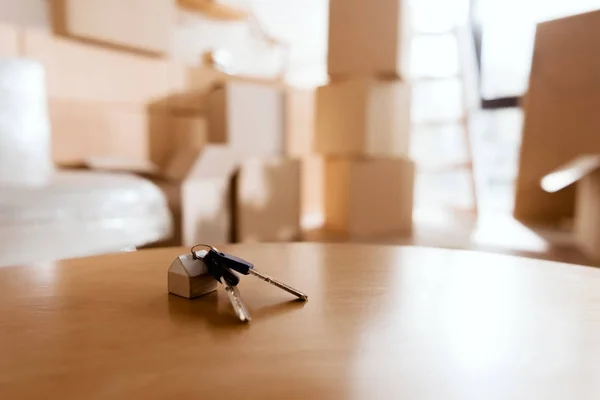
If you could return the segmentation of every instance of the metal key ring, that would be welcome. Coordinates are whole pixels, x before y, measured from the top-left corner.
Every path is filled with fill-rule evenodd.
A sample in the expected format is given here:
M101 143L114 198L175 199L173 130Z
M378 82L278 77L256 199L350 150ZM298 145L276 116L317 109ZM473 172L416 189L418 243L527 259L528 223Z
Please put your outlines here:
M197 244L193 246L190 251L194 259L198 259L194 250L197 247L205 247L211 249L209 250L213 250L218 253L219 251L217 248L211 245L207 244Z

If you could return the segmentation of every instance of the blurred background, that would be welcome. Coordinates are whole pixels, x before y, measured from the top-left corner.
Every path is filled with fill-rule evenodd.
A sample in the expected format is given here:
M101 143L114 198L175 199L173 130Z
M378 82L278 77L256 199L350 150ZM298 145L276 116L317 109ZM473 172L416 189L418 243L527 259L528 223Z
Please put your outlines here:
M600 11L600 0L545 1L469 0L0 0L0 266L150 247L254 241L343 241L388 243L484 250L592 265L600 263L600 221L595 154L600 153L600 120L595 115L600 99Z

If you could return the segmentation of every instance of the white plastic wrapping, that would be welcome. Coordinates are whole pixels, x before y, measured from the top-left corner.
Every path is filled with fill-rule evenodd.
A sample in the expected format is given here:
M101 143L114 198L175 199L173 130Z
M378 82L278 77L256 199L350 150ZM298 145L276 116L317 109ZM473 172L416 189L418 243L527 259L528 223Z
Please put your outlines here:
M40 184L46 182L52 173L53 167L51 157L50 132L45 85L45 77L43 68L39 63L30 60L20 59L0 58L0 185L13 184Z
M171 233L171 218L166 199L161 190L151 182L134 175L71 171L55 173L46 185L36 186L0 186L0 266L51 260L120 250L153 242L169 237Z

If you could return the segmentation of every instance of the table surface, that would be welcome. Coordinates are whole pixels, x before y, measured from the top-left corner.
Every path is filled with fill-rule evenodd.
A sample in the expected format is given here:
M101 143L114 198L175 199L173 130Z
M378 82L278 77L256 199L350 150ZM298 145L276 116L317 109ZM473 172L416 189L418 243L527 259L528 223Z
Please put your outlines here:
M163 249L117 254L29 266L0 268L0 399L58 398L63 399L247 398L266 399L303 398L326 399L600 399L600 269L474 252L411 247L329 244L258 244L222 247L255 263L258 269L308 293L308 303L296 302L290 295L251 276L241 278L240 290L254 320L249 324L238 323L223 289L193 301L166 294L167 269L173 259L188 249Z

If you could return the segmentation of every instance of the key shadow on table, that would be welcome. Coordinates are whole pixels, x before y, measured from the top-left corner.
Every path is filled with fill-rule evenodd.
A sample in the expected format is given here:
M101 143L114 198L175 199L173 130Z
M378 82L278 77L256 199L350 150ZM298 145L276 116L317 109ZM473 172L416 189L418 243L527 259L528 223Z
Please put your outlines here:
M170 318L174 323L188 326L190 325L207 326L214 330L219 330L240 331L247 329L251 324L261 320L265 320L273 318L283 314L292 313L304 307L307 302L296 300L292 300L256 307L252 307L247 300L246 304L253 321L249 323L243 323L237 317L226 294L222 290L218 290L194 300L187 299L171 294L168 295L168 310Z

